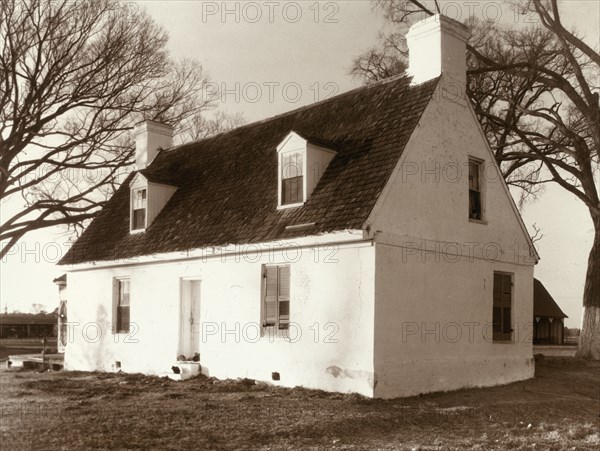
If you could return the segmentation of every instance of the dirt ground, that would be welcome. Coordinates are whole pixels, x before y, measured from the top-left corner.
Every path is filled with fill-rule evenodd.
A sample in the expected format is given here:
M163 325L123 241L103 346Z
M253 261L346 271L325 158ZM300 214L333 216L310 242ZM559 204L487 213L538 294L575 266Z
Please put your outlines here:
M221 381L200 377L181 382L138 375L0 370L0 428L2 449L74 449L105 448L178 449L427 449L600 449L600 362L588 362L566 357L546 357L537 363L535 379L493 388L471 389L392 400L370 400L357 395L332 394L304 389L286 389L254 384L253 380Z
M574 357L576 353L577 349L577 345L533 345L533 354L542 354L546 356L553 356Z

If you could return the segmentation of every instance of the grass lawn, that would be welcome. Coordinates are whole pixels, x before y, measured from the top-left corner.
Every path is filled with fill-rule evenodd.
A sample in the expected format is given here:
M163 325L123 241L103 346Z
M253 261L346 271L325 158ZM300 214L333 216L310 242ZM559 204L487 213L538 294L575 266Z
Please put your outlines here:
M566 357L548 357L537 363L535 379L499 387L463 390L394 400L370 400L357 395L332 394L304 389L284 389L255 384L251 381L217 381L204 377L178 382L138 375L63 372L33 372L6 370L0 372L1 408L0 425L2 449L72 449L107 448L178 449L449 449L600 449L600 362L588 362Z

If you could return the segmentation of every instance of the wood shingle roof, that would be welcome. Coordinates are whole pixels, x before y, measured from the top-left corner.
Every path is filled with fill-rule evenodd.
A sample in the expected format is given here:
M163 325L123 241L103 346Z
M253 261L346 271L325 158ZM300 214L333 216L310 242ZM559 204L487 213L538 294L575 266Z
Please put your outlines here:
M433 96L438 79L411 87L409 78L399 77L363 87L269 119L240 127L229 132L161 152L143 173L147 178L171 184L179 188L144 233L129 234L129 184L133 176L129 176L102 210L58 264L67 264L122 259L145 255L235 244L267 242L307 235L362 228L398 161L425 108ZM337 152L306 203L302 207L277 210L277 146L291 131L335 147ZM314 223L312 227L295 229L286 226Z

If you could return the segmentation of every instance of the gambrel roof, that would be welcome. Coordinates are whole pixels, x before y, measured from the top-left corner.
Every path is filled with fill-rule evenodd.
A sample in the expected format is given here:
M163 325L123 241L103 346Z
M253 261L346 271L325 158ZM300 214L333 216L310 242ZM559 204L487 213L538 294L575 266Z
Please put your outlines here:
M433 95L439 79L412 86L408 77L397 77L366 86L272 118L240 127L229 132L161 152L143 173L146 178L179 187L175 193L144 233L130 234L129 191L130 175L61 261L60 265L130 258L138 256L234 244L267 242L307 235L362 228L386 184L423 112ZM292 130L314 142L325 143L337 151L311 195L302 207L278 210L277 178L278 174L277 146ZM289 226L312 223L311 227L285 229Z

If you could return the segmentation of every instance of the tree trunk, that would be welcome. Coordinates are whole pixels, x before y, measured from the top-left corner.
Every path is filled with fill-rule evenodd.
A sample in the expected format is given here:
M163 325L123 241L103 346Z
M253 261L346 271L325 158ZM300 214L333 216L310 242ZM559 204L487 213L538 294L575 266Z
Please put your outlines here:
M594 218L595 236L592 248L589 257L585 285L583 299L583 316L581 333L579 345L576 356L582 358L600 360L600 218Z

